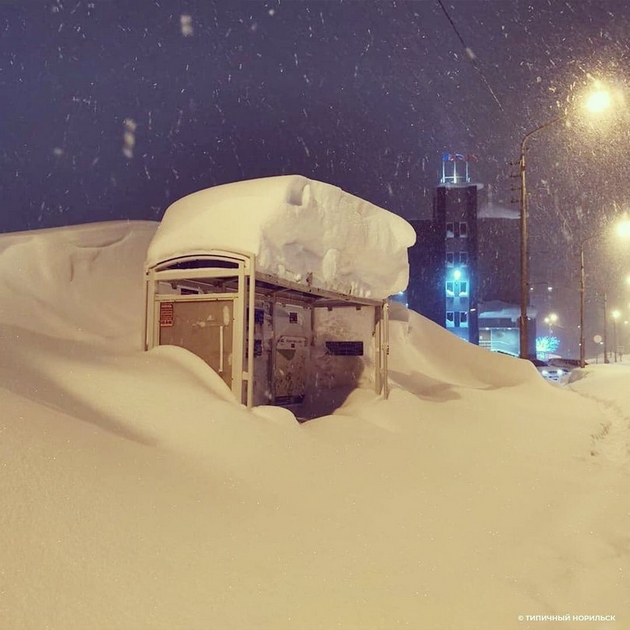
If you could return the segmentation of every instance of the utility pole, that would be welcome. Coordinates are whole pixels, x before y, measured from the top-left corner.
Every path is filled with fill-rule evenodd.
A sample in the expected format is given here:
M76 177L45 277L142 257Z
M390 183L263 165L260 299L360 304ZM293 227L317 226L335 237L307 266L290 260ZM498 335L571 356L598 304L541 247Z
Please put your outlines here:
M604 325L603 343L604 341L604 363L608 364L609 363L607 339L607 296L604 291L603 298Z

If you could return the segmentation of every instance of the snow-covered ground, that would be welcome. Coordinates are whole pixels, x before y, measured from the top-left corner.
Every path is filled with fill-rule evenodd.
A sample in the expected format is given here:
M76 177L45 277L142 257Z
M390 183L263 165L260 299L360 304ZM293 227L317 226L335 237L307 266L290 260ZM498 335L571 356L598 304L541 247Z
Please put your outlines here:
M246 411L211 369L186 351L169 346L141 352L143 263L157 224L118 222L0 236L0 628L68 630L334 629L494 630L566 628L630 629L630 366L604 365L576 372L567 387L546 383L530 364L472 347L414 313L394 305L391 326L391 395L386 401L366 389L356 390L335 414L299 425L287 410L268 407ZM601 615L600 621L572 621L581 616ZM544 620L545 616L568 616L566 622Z

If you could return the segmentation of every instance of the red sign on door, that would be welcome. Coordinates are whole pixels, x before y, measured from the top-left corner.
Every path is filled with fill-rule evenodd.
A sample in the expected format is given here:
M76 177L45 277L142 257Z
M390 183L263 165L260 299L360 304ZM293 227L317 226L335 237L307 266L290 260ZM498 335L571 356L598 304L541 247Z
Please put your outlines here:
M160 305L160 327L173 327L173 302L162 302Z

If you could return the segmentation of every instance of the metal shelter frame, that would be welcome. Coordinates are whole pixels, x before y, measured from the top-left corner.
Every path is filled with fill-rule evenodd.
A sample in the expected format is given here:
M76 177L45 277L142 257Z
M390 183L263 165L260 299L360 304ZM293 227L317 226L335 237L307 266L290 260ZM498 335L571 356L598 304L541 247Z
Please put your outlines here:
M291 281L257 270L255 255L244 252L214 250L201 254L190 254L165 260L145 269L145 285L144 349L148 350L160 344L160 309L162 303L231 300L233 305L232 372L231 389L238 400L249 408L253 407L254 381L254 332L256 299L267 299L277 303L318 308L359 307L366 306L373 307L375 315L372 335L374 343L374 387L377 394L388 397L389 307L387 300L376 300L333 291ZM189 288L192 293L184 295L160 292L159 286L162 282Z

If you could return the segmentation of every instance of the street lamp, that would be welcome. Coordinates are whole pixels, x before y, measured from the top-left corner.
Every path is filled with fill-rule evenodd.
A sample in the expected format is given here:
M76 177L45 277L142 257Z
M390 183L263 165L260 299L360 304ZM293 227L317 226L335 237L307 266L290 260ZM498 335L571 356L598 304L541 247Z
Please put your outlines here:
M520 321L520 358L528 359L528 319L527 315L528 299L528 236L526 174L526 148L528 139L538 132L556 123L566 119L569 114L563 114L534 129L526 134L521 141L519 165L520 175L520 230L521 240L520 263L521 272Z
M580 366L584 368L586 364L585 357L585 328L584 324L585 314L585 276L584 253L584 247L587 242L596 238L600 237L606 233L606 231L601 231L585 238L580 241ZM630 219L626 213L622 220L617 223L617 234L623 237L630 237ZM604 358L605 364L609 362L608 357L606 340L607 316L606 311L607 305L606 296L604 293Z
M550 334L552 333L552 326L558 322L558 315L555 313L550 313L549 315L544 318L544 323L548 325Z
M528 298L528 224L526 178L526 150L528 140L536 133L568 118L571 112L567 112L533 129L524 136L520 144L520 157L519 161L520 179L520 234L521 238L520 265L521 276L520 315L520 358L528 359L528 320L527 316ZM612 102L610 93L602 87L600 83L596 81L596 89L585 99L583 104L585 109L592 113L600 113L609 108Z
M619 310L615 310L611 313L613 320L613 334L614 354L614 358L615 364L618 360L618 354L617 331L617 321L621 314Z

